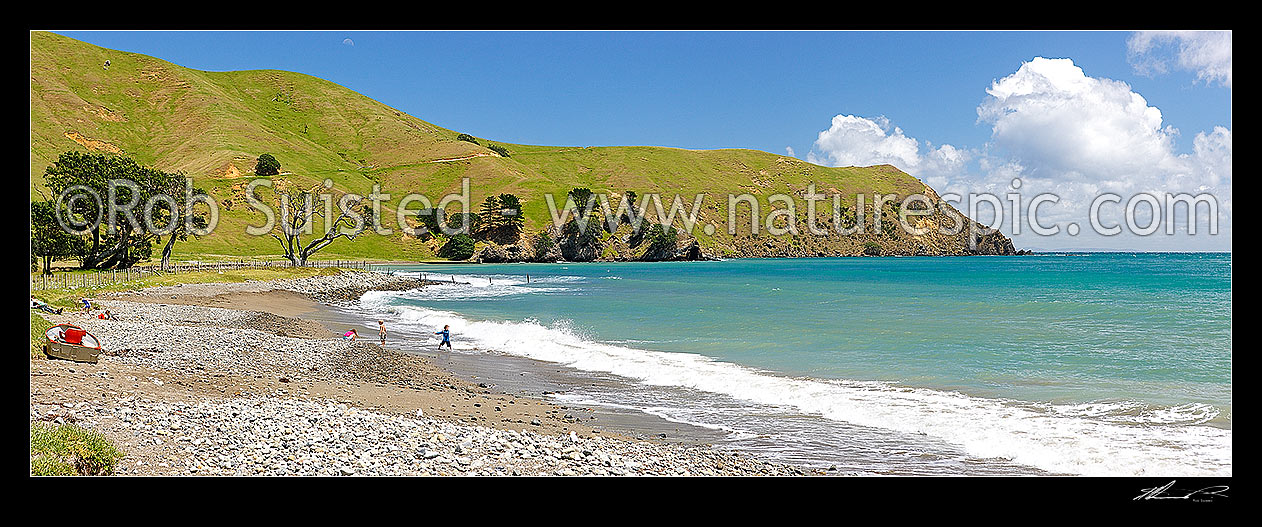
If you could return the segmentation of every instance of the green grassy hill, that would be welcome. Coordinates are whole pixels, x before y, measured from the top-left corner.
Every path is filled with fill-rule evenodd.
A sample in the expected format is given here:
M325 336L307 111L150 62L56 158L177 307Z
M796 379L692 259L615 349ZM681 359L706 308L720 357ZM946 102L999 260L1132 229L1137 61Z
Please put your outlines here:
M106 49L55 34L38 32L31 35L31 199L41 197L44 170L65 150L122 153L160 169L184 171L226 207L218 228L213 235L175 245L180 256L276 254L276 241L244 235L245 225L260 224L259 215L240 201L258 155L271 152L282 164L282 178L307 185L331 178L337 190L368 194L375 183L396 198L386 206L389 219L399 196L416 191L434 199L459 190L461 177L470 177L474 209L485 196L509 191L523 198L527 231L539 231L550 222L543 194L552 192L561 202L569 188L587 187L596 192L682 194L689 203L695 192L709 194L702 219L726 226L726 194L748 192L762 198L778 192L798 195L813 181L819 192L841 192L849 202L856 193L919 193L926 185L893 167L827 168L765 152L750 150L689 150L654 147L555 147L512 144L478 138L480 145L455 139L460 132L436 126L331 82L302 74L272 70L209 72L188 69L153 57ZM815 255L791 251L791 247L816 244L820 254L853 254L867 239L805 241L782 237L755 244L731 237L720 227L713 236L695 233L706 252L718 256L761 255L747 247L768 247L769 255ZM397 232L390 236L367 235L349 243L342 239L319 254L324 257L431 259L434 247ZM507 148L511 157L502 157L486 147L490 142ZM878 240L894 248L897 240Z

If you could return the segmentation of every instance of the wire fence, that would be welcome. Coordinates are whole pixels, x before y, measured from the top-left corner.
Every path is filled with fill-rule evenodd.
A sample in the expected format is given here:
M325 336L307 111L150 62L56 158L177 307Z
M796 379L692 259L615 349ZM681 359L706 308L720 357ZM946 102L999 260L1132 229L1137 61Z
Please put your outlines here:
M158 265L137 266L121 269L98 270L85 272L56 272L52 274L32 275L32 290L95 288L157 276L182 273L228 271L248 269L282 268L291 267L289 261L239 261L203 262L190 262L170 265L164 270ZM370 271L382 271L386 265L362 260L320 260L307 262L305 267L324 268L332 267Z

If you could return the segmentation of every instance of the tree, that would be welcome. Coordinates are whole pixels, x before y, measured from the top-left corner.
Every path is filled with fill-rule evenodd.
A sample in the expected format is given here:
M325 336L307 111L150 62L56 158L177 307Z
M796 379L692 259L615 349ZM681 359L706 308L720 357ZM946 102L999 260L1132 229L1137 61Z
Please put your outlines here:
M438 255L453 260L467 260L473 256L475 248L475 242L472 237L462 233L454 236L438 250Z
M534 260L543 261L548 258L550 254L559 253L559 249L555 241L552 239L547 230L539 232L535 237L533 242L534 250Z
M664 227L660 224L654 224L649 228L645 237L648 241L649 245L645 252L646 255L652 255L659 258L668 259L673 257L677 248L677 242L678 238L677 231L672 227L668 226Z
M457 140L464 141L476 144L479 144L477 140L473 137L466 133L462 133L457 136Z
M498 196L493 195L487 197L480 206L479 221L475 229L472 230L473 235L479 239L487 240L493 236L502 216L500 215L501 204Z
M524 226L524 221L521 215L521 202L514 194L504 194L488 196L482 203L472 225L477 227L471 231L477 238L490 241L511 242L517 240Z
M460 229L466 226L466 220L468 229L461 233L471 235L480 229L480 214L471 212L469 213L456 213L447 217L447 227L450 229Z
M624 222L632 225L636 233L641 231L640 226L643 224L637 220L638 213L635 205L637 196L636 192L632 190L626 190L624 198L627 204L626 212L618 218L619 222Z
M417 214L418 221L425 230L425 233L421 235L421 239L428 239L428 236L441 233L440 227L443 217L445 211L436 208L420 209Z
M178 188L170 189L175 200L174 211L170 207L164 208L155 207L154 211L158 215L158 219L166 219L161 229L172 229L167 235L167 240L162 249L160 264L160 268L163 272L170 270L170 258L176 241L185 241L190 234L195 235L207 228L210 222L207 214L215 214L211 211L203 213L196 210L188 199L208 196L203 189L190 187L191 191L186 194L185 183L179 181ZM161 235L157 239L161 244ZM187 214L186 218L180 215Z
M330 245L339 238L353 240L365 230L364 216L367 206L362 198L356 203L351 203L343 197L334 201L337 215L331 219L325 208L316 204L324 200L315 193L322 187L318 184L309 189L298 192L277 191L275 201L280 207L280 216L270 235L280 243L284 257L295 267L305 266L310 256ZM302 238L303 234L313 234L316 217L323 219L323 233L304 244Z
M281 166L279 162L270 154L264 153L258 157L255 169L255 174L258 176L273 176L278 174Z
M89 154L71 151L64 153L45 172L46 185L54 197L54 212L71 228L87 238L88 244L80 259L82 269L126 268L150 256L153 243L160 235L144 224L144 210L149 203L163 204L168 197L177 203L177 211L184 201L188 179L182 172L169 173L150 167L143 167L128 157L119 155ZM108 215L109 199L112 194L118 213L112 222ZM128 218L128 209L136 223Z
M32 256L42 259L43 274L51 274L51 265L54 260L80 256L86 246L83 237L69 233L60 227L57 221L52 203L45 201L31 203L31 248Z
M578 216L572 219L563 225L561 230L562 234L574 237L576 246L589 246L597 243L600 237L601 230L597 227L600 223L600 218L594 210L587 215L585 226L580 227Z
M524 219L522 213L522 206L520 200L515 195L506 193L498 196L500 207L497 229L500 235L508 240L516 240L524 227Z
M576 214L582 216L586 216L589 210L588 201L592 196L592 191L587 188L573 188L568 194L575 204L576 208ZM594 207L594 202L591 203Z

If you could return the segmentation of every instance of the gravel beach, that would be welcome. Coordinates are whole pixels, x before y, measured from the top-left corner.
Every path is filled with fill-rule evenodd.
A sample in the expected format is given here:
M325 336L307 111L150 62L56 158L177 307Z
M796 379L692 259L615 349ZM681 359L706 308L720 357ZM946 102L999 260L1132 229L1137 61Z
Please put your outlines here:
M350 271L337 274L298 279L158 287L96 300L98 305L118 315L119 321L100 320L79 314L47 315L49 321L79 324L102 340L105 350L98 365L39 359L31 359L31 421L71 422L106 434L128 454L115 473L127 475L422 475L802 475L818 473L806 468L765 462L725 450L630 439L593 428L553 403L501 392L450 375L425 358L378 347L371 334L358 341L344 341L319 324L293 316L312 304L351 301L369 290L404 290L425 285L416 278Z

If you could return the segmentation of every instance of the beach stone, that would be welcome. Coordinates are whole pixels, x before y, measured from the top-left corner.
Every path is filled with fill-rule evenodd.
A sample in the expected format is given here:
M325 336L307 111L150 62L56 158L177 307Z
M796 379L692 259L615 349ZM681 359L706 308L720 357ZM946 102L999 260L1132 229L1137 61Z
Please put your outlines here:
M131 444L161 452L161 460L129 462L117 472L199 475L445 475L468 474L531 475L626 475L649 474L712 475L790 475L807 473L796 467L766 462L712 447L669 445L596 436L583 437L574 431L553 435L528 430L509 430L436 418L419 409L397 414L352 407L340 401L289 395L307 381L318 380L405 386L411 380L389 375L403 368L404 360L370 342L288 336L274 326L292 321L265 313L190 305L142 303L106 297L98 302L120 315L120 321L83 320L82 325L108 345L100 366L122 364L178 373L179 382L201 382L231 375L283 383L292 389L201 397L189 402L162 402L146 392L162 388L160 378L127 378L137 392L90 403L31 404L30 420L113 420ZM236 284L196 284L168 290L177 295L238 291L289 290L326 302L352 300L371 288L414 288L418 280L379 273L354 272L300 279ZM424 389L464 390L444 383L444 387L422 385ZM554 411L553 415L575 420L574 415ZM542 419L532 418L529 426L542 427Z

